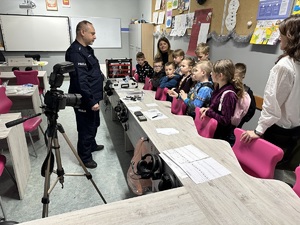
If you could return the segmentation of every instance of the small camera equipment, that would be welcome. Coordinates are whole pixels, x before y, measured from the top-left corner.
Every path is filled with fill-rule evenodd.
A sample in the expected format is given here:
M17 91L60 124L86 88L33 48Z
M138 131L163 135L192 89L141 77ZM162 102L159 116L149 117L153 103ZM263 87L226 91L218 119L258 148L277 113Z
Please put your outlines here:
M43 207L42 217L48 217L48 205L50 201L49 198L51 192L59 180L63 189L64 176L86 176L88 180L90 180L92 184L104 203L107 203L92 178L92 176L83 163L78 155L76 150L66 134L62 125L57 123L58 113L60 109L64 109L66 106L79 107L81 95L79 94L64 94L62 90L57 89L62 85L64 78L63 74L74 71L74 65L70 62L63 62L55 65L49 79L50 89L46 92L44 100L43 111L47 118L48 124L45 136L45 140L47 147L47 156L45 159L41 169L41 175L45 177L44 186L44 194L42 199ZM84 174L65 174L61 161L60 150L60 146L58 141L57 130L61 133L84 171ZM7 128L24 122L29 119L41 115L40 113L24 119L19 119L6 123ZM50 188L50 177L53 172L57 174L57 179ZM54 165L54 159L56 158L57 169L53 171Z

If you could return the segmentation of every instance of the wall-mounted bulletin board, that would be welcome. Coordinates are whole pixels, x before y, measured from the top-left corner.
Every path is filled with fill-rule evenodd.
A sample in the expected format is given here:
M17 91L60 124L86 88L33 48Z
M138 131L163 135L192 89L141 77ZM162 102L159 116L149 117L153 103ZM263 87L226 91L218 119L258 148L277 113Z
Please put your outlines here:
M182 12L184 13L195 12L196 10L212 8L212 15L209 33L215 31L219 35L224 35L228 34L226 27L223 22L228 14L228 6L231 0L207 0L203 5L199 5L196 0L190 0L190 9ZM235 32L239 35L247 35L251 34L254 30L256 25L256 17L258 9L259 0L239 0L239 6L236 17L236 23ZM179 10L173 8L172 13L173 16L179 15ZM156 0L152 0L152 14L155 10L155 6ZM248 20L252 22L252 25L249 27L247 24ZM165 29L165 24L161 24L161 29ZM171 28L167 28L166 31L169 33L171 30ZM162 11L161 9L157 12ZM190 31L187 33L190 34ZM167 0L164 1L167 2Z

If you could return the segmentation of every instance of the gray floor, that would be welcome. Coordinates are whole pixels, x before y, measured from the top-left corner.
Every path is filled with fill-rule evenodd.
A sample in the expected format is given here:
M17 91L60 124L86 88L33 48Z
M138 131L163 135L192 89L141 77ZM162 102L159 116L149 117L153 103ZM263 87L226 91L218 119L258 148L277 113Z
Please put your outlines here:
M134 196L128 188L126 181L126 174L129 164L133 152L126 152L124 149L124 140L122 128L119 122L111 120L110 106L105 112L105 105L102 103L100 115L101 119L101 124L98 130L97 137L98 144L106 145L103 151L93 153L93 158L98 164L97 169L90 169L94 181L107 202L109 203L129 198ZM5 171L0 179L0 195L7 215L7 219L22 222L37 219L42 217L43 205L41 202L44 192L44 178L40 174L42 164L46 156L46 145L37 150L38 158L30 156L31 164L31 171L24 199L20 200L17 192L17 188ZM49 216L84 208L104 204L91 182L84 176L65 176L63 190L60 183L57 183L50 195L49 212ZM83 173L83 171L63 137L59 132L58 137L60 149L61 160L65 173ZM72 107L67 107L59 112L58 123L62 124L68 137L76 148L77 135L75 118ZM8 154L4 149L4 153L8 159L7 167L12 171L11 162ZM68 86L68 81L64 81L63 87L61 89L65 91ZM57 175L52 174L51 179L52 184L56 180ZM35 143L38 146L43 144L43 140ZM32 151L31 145L28 151ZM45 122L48 119L43 118Z

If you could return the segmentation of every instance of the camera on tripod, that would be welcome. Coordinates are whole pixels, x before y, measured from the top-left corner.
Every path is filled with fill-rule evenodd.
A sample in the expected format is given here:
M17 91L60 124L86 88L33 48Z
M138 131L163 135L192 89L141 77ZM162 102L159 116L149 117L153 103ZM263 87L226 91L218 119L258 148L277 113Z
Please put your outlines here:
M62 84L64 79L64 75L63 74L71 72L75 70L74 65L72 62L62 62L64 63L59 63L53 66L53 71L50 75L49 82L50 86L50 90L46 92L44 100L44 102L46 106L46 111L49 110L56 112L57 112L61 109L64 109L66 106L77 107L81 104L81 100L80 100L82 96L79 94L66 94L61 90L56 89L60 87L61 87Z

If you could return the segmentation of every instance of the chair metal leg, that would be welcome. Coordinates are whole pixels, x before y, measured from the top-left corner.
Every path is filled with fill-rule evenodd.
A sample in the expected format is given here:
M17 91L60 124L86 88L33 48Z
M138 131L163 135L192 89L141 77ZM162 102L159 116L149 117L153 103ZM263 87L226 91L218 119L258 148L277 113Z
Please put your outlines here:
M35 157L36 158L37 158L37 154L35 149L34 144L31 133L29 132L28 132L32 145L32 147L34 151L34 155L30 154L31 155Z
M0 197L0 206L3 216L3 218L0 217L0 221L3 221L1 220L5 221L6 220L6 216L4 208L2 202L1 195Z

